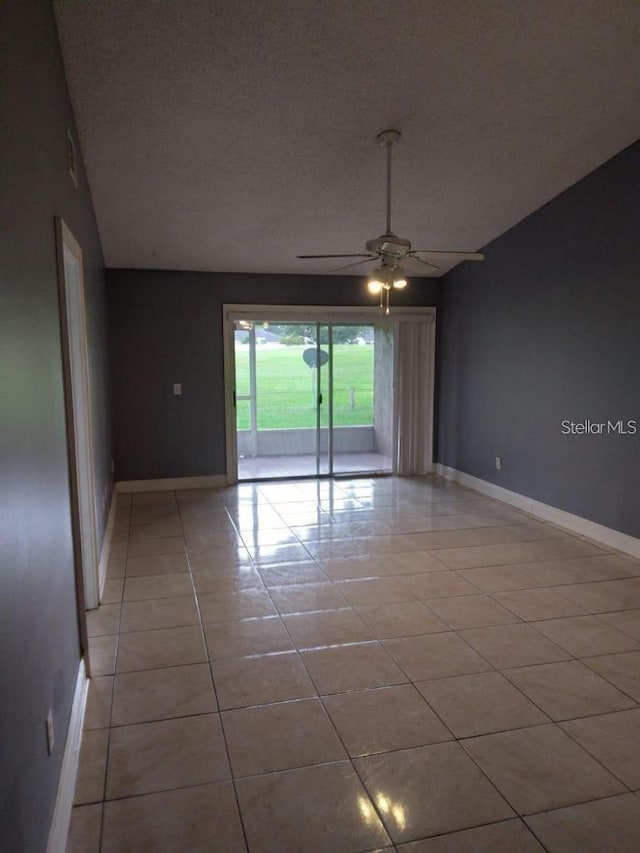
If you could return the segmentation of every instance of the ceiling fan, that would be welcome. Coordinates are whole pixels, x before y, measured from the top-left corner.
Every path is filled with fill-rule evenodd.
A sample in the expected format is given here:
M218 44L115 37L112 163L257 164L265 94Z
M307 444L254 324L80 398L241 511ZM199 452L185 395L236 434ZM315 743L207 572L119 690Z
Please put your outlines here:
M298 255L298 259L317 259L358 258L359 260L332 269L327 272L337 272L364 264L379 262L380 266L373 270L368 282L369 291L380 295L380 308L389 314L389 294L392 287L403 288L407 283L404 267L413 267L418 275L434 275L433 270L439 271L440 267L419 255L426 255L435 260L440 256L459 261L483 261L484 257L483 253L455 251L413 249L410 241L394 234L391 229L391 182L392 148L400 139L401 133L394 129L387 129L377 135L377 142L386 148L387 169L386 182L386 230L384 234L365 243L367 253L303 255ZM386 305L382 299L386 293Z

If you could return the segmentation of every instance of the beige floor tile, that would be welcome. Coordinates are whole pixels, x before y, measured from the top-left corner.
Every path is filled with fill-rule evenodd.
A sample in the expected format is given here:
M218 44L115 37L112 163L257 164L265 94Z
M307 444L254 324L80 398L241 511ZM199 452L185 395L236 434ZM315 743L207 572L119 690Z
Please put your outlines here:
M184 537L180 536L173 537L149 538L141 538L133 539L130 544L128 550L128 556L132 557L143 556L153 556L175 554L183 554L186 550Z
M283 617L286 626L296 646L301 649L345 643L357 642L369 639L373 636L370 631L354 611L349 608L342 610L329 610L320 612L291 615L287 615Z
M548 718L498 672L487 672L477 674L420 682L415 685L439 716L457 738L461 738L535 725L548 722Z
M222 712L222 720L234 777L246 776L310 765L330 762L346 758L346 753L319 699L308 699Z
M174 519L161 522L141 523L130 526L130 540L141 538L151 538L174 537L183 535L182 525L179 520Z
M110 635L101 637L89 638L88 642L89 648L89 656L91 676L93 677L113 674L115 670L116 654L118 639L117 635Z
M567 659L570 655L527 624L516 624L464 630L460 632L460 637L464 638L474 649L498 669L552 662Z
M601 675L614 685L640 703L640 650L625 653L587 658L581 661L590 668Z
M528 538L545 538L545 526L515 525L483 528L454 531L446 531L424 532L407 535L407 537L417 548L426 550L460 548L471 546L501 544L511 542L523 541Z
M253 563L249 554L244 548L230 549L215 548L195 554L190 552L188 559L192 571L197 571L238 572L243 569L254 569Z
M493 667L453 632L412 637L384 641L384 646L411 680L415 681L474 673L492 669Z
M640 607L640 578L630 578L589 583L582 583L564 586L558 589L559 594L591 613L600 613L625 610L633 610Z
M518 617L489 597L484 595L463 595L446 598L433 599L429 601L429 606L448 626L454 630L514 623L519 621Z
M391 576L419 574L425 574L435 572L442 572L446 568L438 559L435 553L424 551L395 553L381 559L378 573L382 576Z
M250 619L239 621L208 624L203 625L210 659L217 660L286 651L293 649L293 644L281 618L275 616L270 617Z
M512 810L457 743L438 744L355 759L355 765L369 793L379 810L393 841L397 843L453 831L512 817Z
M323 701L350 755L359 756L420 746L453 739L450 733L411 684L369 690L357 691L324 697Z
M117 665L117 673L203 662L208 660L202 632L199 626L182 627L128 633L120 636Z
M363 538L351 537L345 540L312 542L307 543L307 549L317 560L356 556L377 555L395 555L404 552L411 552L417 550L408 537L401 535L380 535L375 537Z
M103 807L102 803L93 805L75 806L72 811L66 853L100 853L100 842Z
M239 780L236 785L241 812L251 853L274 853L278 851L325 851L333 853L349 853L383 847L389 844L389 839L361 783L348 761L285 771Z
M635 702L576 660L507 670L503 674L554 720L564 720L636 707Z
M178 573L187 572L189 568L185 554L162 554L154 556L131 556L127 557L126 572L126 578L142 576L153 576Z
M74 805L100 802L104 799L105 781L105 775L109 734L109 729L83 731L74 799Z
M198 594L198 602L203 622L211 623L218 622L235 621L247 618L277 615L277 611L266 589L262 588L248 588L237 591L222 593Z
M194 595L127 602L123 603L120 629L121 633L192 625L200 623Z
M633 709L561 723L561 728L577 741L617 777L629 787L635 790L640 788L640 709Z
M262 546L284 546L294 544L300 544L298 537L289 528L272 528L274 529L258 531L249 529L243 529L242 542L245 548L254 550Z
M583 615L585 611L557 593L553 588L540 588L532 589L515 590L494 594L494 598L505 607L525 621L530 621L559 618L572 616Z
M640 800L629 793L620 796L594 801L536 815L525 818L527 823L540 839L550 853L617 853L637 853L640 834Z
M185 530L187 549L190 554L197 554L212 548L224 548L233 550L244 547L242 541L233 529L212 533L190 533L190 527L189 522L183 520L183 526Z
M529 588L537 588L605 581L617 578L629 578L633 573L628 561L616 555L606 555L590 557L580 557L561 560L548 560L515 565L493 566L482 568L464 570L459 573L480 589L487 592L497 592Z
M213 838L217 848L225 853L243 853L246 849L232 784L227 782L213 784L107 802L105 806L102 853L188 853L211 853Z
M625 788L584 750L554 724L540 726L481 736L462 742L466 750L519 814L551 809L621 793Z
M400 853L544 853L544 849L532 834L520 820L511 820L474 828L402 845L397 848Z
M119 578L115 579L105 579L101 601L101 605L114 604L121 602L123 594L124 582L124 578Z
M321 567L329 578L335 581L359 579L366 579L383 575L384 562L373 557L354 557L350 558L345 558L325 559L321 561Z
M295 544L277 545L261 545L249 551L254 563L259 567L271 564L300 561L308 561L311 555L302 543L293 543Z
M265 589L264 584L257 570L250 566L241 566L234 571L229 569L212 571L208 570L192 572L193 583L197 594L202 595L206 594L221 595L252 589Z
M329 610L347 606L347 602L334 585L329 582L324 583L309 583L290 585L281 585L271 589L271 596L280 613L293 613L322 610Z
M160 505L176 505L176 493L170 489L164 491L134 493L131 497L131 505L137 507L141 506ZM119 499L119 506L121 501L124 496L120 494Z
M87 611L87 631L89 637L94 637L117 634L118 633L120 617L120 604L115 603L113 604L103 604L94 610Z
M110 723L112 698L114 679L114 675L93 677L90 680L84 722L84 729L104 729L109 727Z
M310 560L291 563L273 564L260 567L260 576L267 587L276 587L282 585L321 582L326 582L329 578L316 562Z
M411 575L402 578L403 583L420 599L427 599L460 595L477 594L479 590L452 571L443 571L430 573Z
M415 601L369 605L356 608L356 612L369 628L375 637L382 639L439 632L449 630L447 625L422 602Z
M231 778L219 717L217 713L120 727L111 730L107 773L106 798L112 799L218 781Z
M176 501L171 502L167 501L166 503L145 504L133 503L130 516L130 523L132 527L142 524L165 523L180 522L180 517Z
M627 635L604 623L596 616L585 615L530 623L538 631L562 648L577 657L593 656L603 654L610 654L638 649L638 642Z
M621 612L605 613L601 614L599 618L607 624L627 634L637 640L640 640L640 610L627 610Z
M118 726L199 714L208 714L216 711L217 707L210 670L208 664L194 664L186 666L178 666L120 674L116 677L113 701L112 726Z
M369 642L311 650L302 652L302 658L319 692L324 694L384 686L406 682L407 678L388 653L378 642Z
M608 549L600 548L572 537L565 539L557 538L532 542L474 546L464 548L440 550L437 554L438 559L445 565L455 569L464 569L476 567L491 566L548 560L557 560L577 557L599 555Z
M125 576L126 558L126 554L114 554L112 553L108 560L105 579L110 580L120 579Z
M395 578L376 578L362 580L340 581L336 583L336 587L348 602L353 606L363 606L411 601L415 600L415 595L399 580Z
M225 710L294 699L315 697L317 693L298 654L294 652L256 657L217 661L212 666L215 686L220 709Z
M161 575L131 578L125 579L123 601L136 601L169 597L187 596L194 593L190 575L186 573L171 575Z

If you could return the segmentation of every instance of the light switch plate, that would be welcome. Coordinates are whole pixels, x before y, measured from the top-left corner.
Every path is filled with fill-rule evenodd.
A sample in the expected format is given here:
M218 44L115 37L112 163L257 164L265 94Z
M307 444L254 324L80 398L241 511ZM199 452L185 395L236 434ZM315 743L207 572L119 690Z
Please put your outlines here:
M173 386L173 395L176 396L181 396L182 392L182 390L181 383L174 383Z

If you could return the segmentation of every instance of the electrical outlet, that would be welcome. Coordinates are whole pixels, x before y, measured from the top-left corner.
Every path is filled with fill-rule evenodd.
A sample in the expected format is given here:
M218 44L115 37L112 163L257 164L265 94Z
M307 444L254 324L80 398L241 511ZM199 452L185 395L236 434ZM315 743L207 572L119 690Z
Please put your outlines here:
M181 383L174 383L173 386L173 395L175 396L179 396L182 394L182 390Z
M45 722L46 730L47 747L48 755L52 756L55 741L54 732L53 716L52 709L50 708Z
M496 470L501 470L502 468L502 457L500 456L496 456L495 459L495 464Z

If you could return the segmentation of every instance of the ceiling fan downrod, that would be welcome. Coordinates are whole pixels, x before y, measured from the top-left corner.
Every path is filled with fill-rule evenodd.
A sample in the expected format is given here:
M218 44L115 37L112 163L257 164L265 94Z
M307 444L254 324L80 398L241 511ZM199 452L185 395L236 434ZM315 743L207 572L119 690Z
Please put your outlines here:
M379 144L386 147L387 172L386 185L386 235L392 235L391 226L391 190L392 168L392 146L399 141L401 137L400 131L393 129L387 129L378 134L377 137Z

